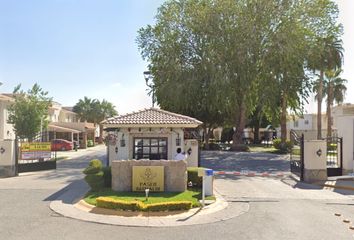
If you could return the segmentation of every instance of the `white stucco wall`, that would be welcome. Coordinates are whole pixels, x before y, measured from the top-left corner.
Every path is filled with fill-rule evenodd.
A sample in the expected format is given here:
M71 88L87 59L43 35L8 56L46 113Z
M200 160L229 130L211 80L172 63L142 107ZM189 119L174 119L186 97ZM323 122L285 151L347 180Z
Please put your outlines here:
M338 130L338 135L339 137L343 137L343 168L344 170L352 172L354 167L353 163L354 159L354 116L338 116L337 119L336 126Z
M130 128L130 132L127 128L122 128L116 133L117 137L116 145L114 146L108 146L109 158L110 164L114 160L122 160L133 159L134 143L134 138L140 138L138 137L149 138L167 138L167 160L173 160L178 148L180 147L182 150L182 152L186 151L184 143L184 133L182 129L174 128L173 127L172 132L170 128L140 128L140 132L138 128ZM124 138L125 140L125 146L123 147L120 146L120 140ZM179 146L176 146L176 139L179 137L181 140ZM117 146L118 154L115 153L115 149Z
M15 134L13 129L13 125L12 124L8 124L7 122L9 114L8 110L7 109L9 105L9 103L8 102L0 101L0 139L13 139L15 138Z
M305 169L314 170L324 169L323 170L327 169L326 156L326 152L327 148L325 140L305 140L304 143L304 165ZM320 151L322 152L320 156L316 155L318 150L322 150Z

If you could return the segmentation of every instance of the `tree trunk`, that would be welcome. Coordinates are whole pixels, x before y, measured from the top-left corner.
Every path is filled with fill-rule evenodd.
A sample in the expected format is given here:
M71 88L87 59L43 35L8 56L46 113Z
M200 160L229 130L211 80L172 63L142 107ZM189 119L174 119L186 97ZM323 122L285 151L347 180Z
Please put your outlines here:
M320 74L319 85L317 91L317 99L318 103L317 110L317 138L318 140L322 139L322 119L322 99L323 85L323 81L324 73L321 69Z
M237 114L236 121L236 129L233 135L233 148L236 149L237 149L237 145L242 144L243 142L243 135L246 121L246 117L245 115L246 111L244 102L243 102L240 107L239 114Z
M205 150L209 150L209 129L205 126L203 127L204 133L204 148Z
M329 85L327 97L327 111L326 109L327 115L327 137L331 137L332 135L332 129L331 110L331 106L333 102L333 87L331 82L329 82Z
M259 135L260 123L257 121L254 128L254 143L257 144L259 143Z
M281 97L281 114L280 118L281 132L281 143L285 144L287 137L287 128L286 124L287 120L287 97L285 93L283 93Z
M101 124L99 124L100 131L99 134L99 143L102 144L103 142L103 125Z

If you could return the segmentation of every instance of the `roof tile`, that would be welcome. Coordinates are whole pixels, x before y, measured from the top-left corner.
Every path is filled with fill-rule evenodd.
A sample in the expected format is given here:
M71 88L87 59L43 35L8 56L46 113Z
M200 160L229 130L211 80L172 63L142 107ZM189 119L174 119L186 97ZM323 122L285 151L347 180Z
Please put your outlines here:
M174 113L160 109L154 108L146 109L137 112L133 112L128 114L112 117L101 122L104 124L118 124L127 125L131 124L138 125L149 125L170 124L184 124L188 125L189 124L193 125L197 124L198 125L202 124L202 122L194 118L179 114Z

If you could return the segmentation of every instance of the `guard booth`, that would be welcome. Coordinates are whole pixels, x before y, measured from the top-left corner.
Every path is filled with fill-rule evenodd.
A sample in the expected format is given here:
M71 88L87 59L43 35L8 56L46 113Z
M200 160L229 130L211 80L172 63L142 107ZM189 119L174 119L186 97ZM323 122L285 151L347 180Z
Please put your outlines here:
M101 123L108 134L106 138L107 150L107 165L111 165L113 160L128 160L133 159L138 160L142 159L157 160L173 160L179 147L186 156L187 166L198 166L199 148L196 133L197 131L192 131L202 124L202 122L194 118L178 114L155 108L151 108L135 112L106 119Z

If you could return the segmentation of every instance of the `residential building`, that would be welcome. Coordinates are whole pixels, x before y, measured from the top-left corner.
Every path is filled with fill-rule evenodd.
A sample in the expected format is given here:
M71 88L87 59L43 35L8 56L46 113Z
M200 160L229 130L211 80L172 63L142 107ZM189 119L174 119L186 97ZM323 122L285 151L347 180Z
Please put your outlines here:
M290 137L290 131L293 130L299 135L304 134L305 139L311 140L312 139L317 139L317 114L304 114L301 116L292 115L288 117L287 126L287 132L288 130L287 136L288 140ZM326 113L322 113L321 119L322 129L322 137L325 137L327 134L327 117Z
M13 101L14 100L10 97L0 94L0 139L13 139L15 138L15 134L12 126L13 125L8 123L8 119L9 115L8 108Z
M48 118L49 123L47 129L43 129L43 133L41 137L41 141L50 141L53 139L65 139L74 142L79 143L81 148L86 148L88 138L94 142L96 136L98 131L93 123L81 122L77 114L73 112L72 107L63 107L60 103L53 101L51 105L48 110ZM8 124L7 122L9 114L7 109L14 101L13 94L0 94L0 139L14 139L15 135L12 124Z

